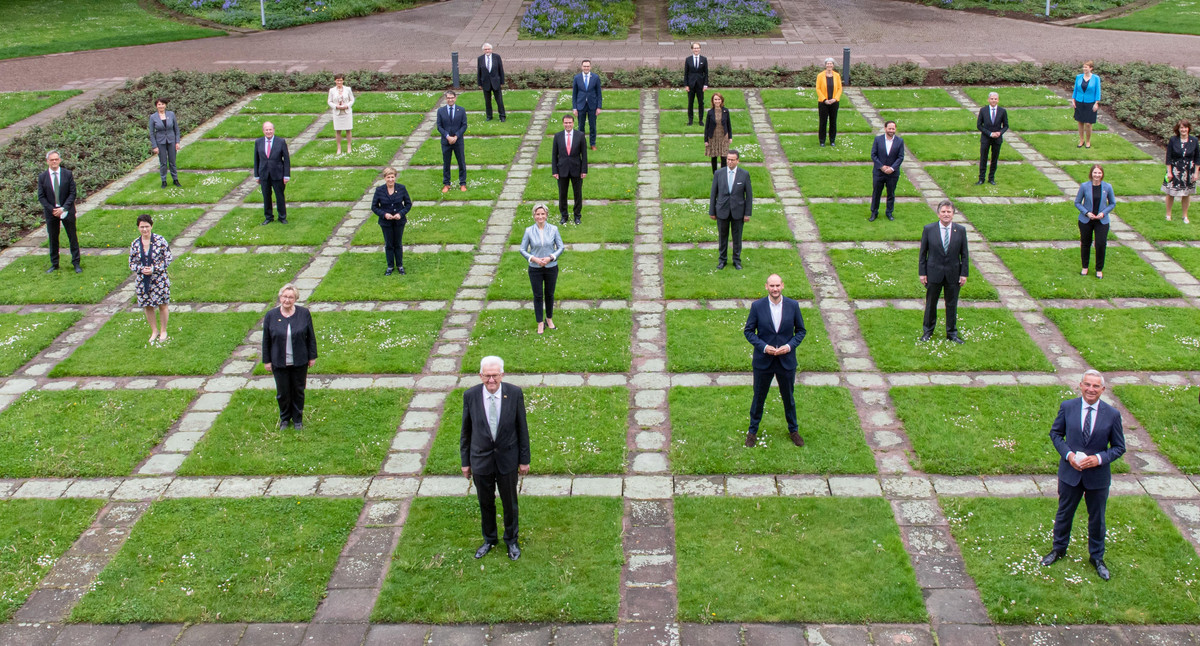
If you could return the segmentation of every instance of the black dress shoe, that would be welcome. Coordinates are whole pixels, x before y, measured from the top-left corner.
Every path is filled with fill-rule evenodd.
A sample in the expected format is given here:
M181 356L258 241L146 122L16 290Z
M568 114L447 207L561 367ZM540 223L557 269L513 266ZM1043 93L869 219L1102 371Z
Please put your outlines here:
M740 262L736 261L732 264L736 270L742 270L742 266Z
M496 544L490 543L485 542L475 553L474 558L477 559L483 558L490 550L496 546Z
M876 220L877 218L877 214L873 214L869 217L868 221L872 222Z
M510 560L515 561L519 559L521 554L521 551L519 547L516 543L512 543L507 546L507 550L508 556Z
M581 217L578 216L574 218L574 224L576 225L580 225L581 223Z
M273 222L273 219L267 218L269 219L264 219L264 221L260 224L263 225L268 225Z
M726 262L724 261L719 261L716 268L718 270L722 270L726 267Z
M752 448L756 446L757 441L756 434L748 432L746 437L745 444L746 448Z
M177 178L175 179L173 179L173 185L177 187L181 187L182 189L182 186L178 180Z
M948 335L947 340L957 344L963 344L966 342L956 335Z
M804 441L798 432L790 432L789 436L794 445L798 447L804 447Z
M832 147L836 147L836 146L835 142L831 140L829 143L829 146Z
M567 217L562 217L560 221L560 224L567 224L569 220Z
M1094 567L1098 575L1102 580L1107 581L1111 579L1111 575L1103 559L1089 559L1090 562Z
M889 221L894 221L895 217L891 214L887 214L886 216Z
M502 116L498 118L500 122L506 122L506 117L504 116Z
M690 126L694 125L693 120L689 120L687 125Z
M161 188L165 189L168 185L166 180L162 180L161 184Z
M44 272L47 274L49 274L59 270L59 267L55 266L51 267Z
M285 218L280 218L279 221L280 224L287 224L289 223L287 219Z
M78 274L82 273L82 269L80 265L75 265L74 268L74 272Z
M990 179L989 178L988 183L992 185L996 185L996 181L994 179Z
M385 276L389 276L393 274L395 268L391 267L387 267L384 274Z
M825 143L824 142L820 142L819 146L821 147L825 147Z
M493 120L493 118L491 117L486 117L486 119L485 120L489 122Z
M979 179L975 184L977 186L985 184L983 179Z
M278 426L279 430L285 430L288 426L288 421L284 420L283 420L279 422Z
M302 431L303 429L303 423L299 421L297 421L293 423L293 429L296 431Z
M923 333L919 340L919 342L924 343L930 341L931 337L931 333L930 332L926 332L924 333Z
M1039 563L1043 566L1049 566L1065 556L1065 552L1061 552L1056 550L1053 550L1043 557Z
M400 275L406 275L405 267L401 266L397 268L397 273Z

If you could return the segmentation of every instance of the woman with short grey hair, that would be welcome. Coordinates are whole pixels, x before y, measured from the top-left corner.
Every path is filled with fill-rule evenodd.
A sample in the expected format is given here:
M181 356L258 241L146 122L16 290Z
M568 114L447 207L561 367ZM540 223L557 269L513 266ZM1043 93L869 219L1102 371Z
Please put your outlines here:
M301 430L307 372L315 363L317 356L315 333L310 312L305 308L296 305L298 291L293 284L289 283L281 287L278 293L279 306L269 311L264 318L262 338L262 360L267 371L272 373L275 379L280 416L279 429L284 430L290 421L296 431Z

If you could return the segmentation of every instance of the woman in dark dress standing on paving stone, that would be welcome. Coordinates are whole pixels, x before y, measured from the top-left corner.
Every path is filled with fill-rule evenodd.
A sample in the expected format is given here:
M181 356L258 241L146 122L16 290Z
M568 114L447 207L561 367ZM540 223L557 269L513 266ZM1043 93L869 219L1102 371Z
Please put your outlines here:
M298 291L293 284L287 283L278 292L279 306L269 311L264 318L262 338L262 360L267 371L273 374L277 389L277 398L280 414L279 429L285 429L290 421L296 430L303 430L302 420L307 372L315 363L317 348L311 314L307 309L296 305Z

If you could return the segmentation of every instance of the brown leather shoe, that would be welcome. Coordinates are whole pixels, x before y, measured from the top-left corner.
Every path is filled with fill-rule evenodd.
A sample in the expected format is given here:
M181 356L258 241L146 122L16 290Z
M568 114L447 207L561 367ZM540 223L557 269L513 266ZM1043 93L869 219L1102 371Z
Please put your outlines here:
M757 441L756 434L752 433L747 433L745 444L746 448L752 448L756 446Z
M790 432L789 436L794 445L798 447L804 447L804 441L798 432Z

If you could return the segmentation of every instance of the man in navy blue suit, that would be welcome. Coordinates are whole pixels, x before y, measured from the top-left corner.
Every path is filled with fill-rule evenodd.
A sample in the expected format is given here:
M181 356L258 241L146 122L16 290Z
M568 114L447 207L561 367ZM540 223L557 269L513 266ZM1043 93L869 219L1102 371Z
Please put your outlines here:
M1058 483L1059 503L1053 526L1053 550L1040 561L1043 566L1049 566L1065 555L1070 539L1073 518L1081 498L1085 501L1088 514L1088 544L1090 561L1100 578L1107 581L1111 575L1104 561L1105 547L1105 514L1111 479L1111 464L1122 456L1126 449L1120 412L1099 399L1105 389L1104 376L1096 370L1087 370L1079 386L1083 397L1063 402L1050 431L1050 438L1061 457L1058 468Z
M572 91L572 106L574 118L581 132L588 135L591 149L596 151L596 120L602 109L602 91L600 78L596 74L592 74L590 60L584 59L581 64L581 73L574 75Z
M753 347L753 397L750 413L750 421L745 446L751 448L756 445L758 428L761 421L764 404L773 379L778 382L791 441L799 448L805 444L799 433L794 396L794 386L797 363L794 351L807 334L797 300L781 296L785 284L778 274L771 274L764 285L769 296L756 300L751 306L743 334Z
M880 199L883 189L887 188L886 217L890 220L894 220L895 191L899 177L899 169L904 159L904 146L903 139L896 135L896 122L887 120L884 130L885 134L877 136L874 140L871 152L871 157L873 164L873 188L869 221L877 220Z
M462 137L467 128L467 118L466 111L460 107L455 106L456 93L448 90L445 95L446 105L438 109L436 127L441 136L441 146L443 157L443 193L449 193L451 182L450 162L452 153L457 160L460 191L467 192L466 181L465 147Z

